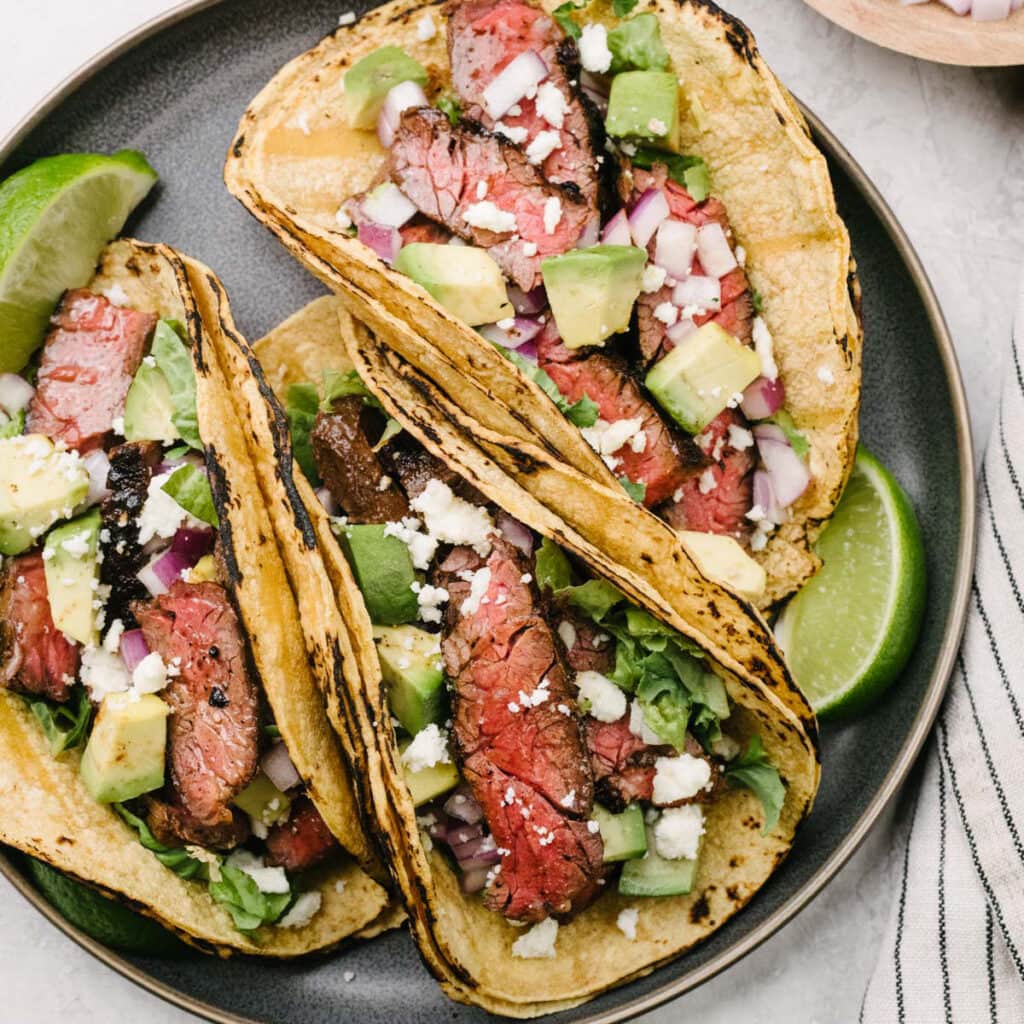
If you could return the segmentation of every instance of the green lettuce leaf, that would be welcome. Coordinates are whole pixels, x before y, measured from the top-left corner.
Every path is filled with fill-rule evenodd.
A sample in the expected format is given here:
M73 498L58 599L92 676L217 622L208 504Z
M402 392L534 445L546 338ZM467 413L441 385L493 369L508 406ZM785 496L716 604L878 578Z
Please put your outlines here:
M502 346L494 346L525 375L535 382L554 402L559 410L576 425L581 427L592 426L598 419L598 406L586 395L575 403L570 403L561 393L550 376L536 364L531 362L513 350L506 349Z
M543 538L541 545L537 552L535 560L535 576L539 589L548 589L557 594L571 585L571 566L567 556L557 545L547 538Z
M767 759L759 736L753 736L749 742L745 751L729 765L724 774L727 781L733 786L748 789L756 795L761 802L765 815L763 834L767 834L777 823L785 798L786 790L778 771Z
M225 863L220 866L218 879L209 881L209 890L212 897L229 912L237 929L242 932L251 932L266 924L271 924L279 919L293 899L293 892L274 894L263 893L251 877L239 869Z
M632 164L649 170L655 162L666 165L669 177L685 187L695 202L702 202L710 194L710 177L703 158L670 153L645 146L638 146L635 153L631 158Z
M156 326L151 352L169 387L172 406L171 419L182 440L192 448L202 451L203 447L199 434L196 404L196 380L190 353L170 321L160 320Z
M18 436L23 433L26 419L26 415L24 410L19 410L16 414L0 426L0 439Z
M461 117L461 106L458 100L454 96L448 95L443 95L437 101L437 107L448 119L453 126L457 125Z
M611 74L616 74L628 70L664 70L669 67L670 57L661 39L659 20L655 14L643 13L624 22L608 33L607 44L612 54Z
M617 17L621 18L626 16L634 9L637 4L638 0L613 0L613 12Z
M573 18L572 12L586 5L586 0L578 4L572 0L568 0L553 11L553 17L565 33L572 38L577 39L581 36L582 31Z
M308 382L289 385L286 394L285 411L289 424L293 455L312 486L317 487L321 485L310 440L310 435L314 426L320 402L317 386Z
M570 405L563 410L566 416L571 422L579 427L590 427L594 425L599 417L599 406L590 399L589 395L585 394L580 400Z
M644 502L646 494L646 482L633 482L623 475L617 479L619 483L634 502L641 504Z
M92 708L87 691L83 686L74 686L70 699L65 704L58 704L40 697L30 696L24 697L31 711L39 722L50 745L51 755L55 757L72 748L79 746L84 740L91 718Z
M188 879L204 880L208 878L208 864L193 857L183 848L174 848L163 845L154 837L146 822L131 812L122 803L112 803L112 807L124 821L138 833L140 842L145 848L154 854L158 860L181 878Z
M214 527L219 526L219 520L214 503L212 493L207 474L193 465L187 463L175 471L163 485L162 490L168 494L192 516Z
M806 437L796 426L790 414L783 409L779 409L773 416L769 417L768 421L778 426L783 432L797 456L804 459L809 451L809 443Z
M332 412L334 400L347 396L356 395L364 399L366 403L379 408L380 403L367 387L355 369L346 372L331 370L324 370L322 377L322 397L319 408L324 412Z

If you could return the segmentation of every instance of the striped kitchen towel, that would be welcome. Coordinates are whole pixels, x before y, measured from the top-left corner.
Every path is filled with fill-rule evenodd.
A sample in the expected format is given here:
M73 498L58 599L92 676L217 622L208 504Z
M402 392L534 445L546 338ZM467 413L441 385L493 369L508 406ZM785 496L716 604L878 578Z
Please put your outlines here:
M919 789L912 808L893 911L877 965L866 992L861 1014L862 1024L1016 1024L1024 1021L1024 294L1022 290L1002 398L979 479L978 548L966 629L947 696L927 752Z

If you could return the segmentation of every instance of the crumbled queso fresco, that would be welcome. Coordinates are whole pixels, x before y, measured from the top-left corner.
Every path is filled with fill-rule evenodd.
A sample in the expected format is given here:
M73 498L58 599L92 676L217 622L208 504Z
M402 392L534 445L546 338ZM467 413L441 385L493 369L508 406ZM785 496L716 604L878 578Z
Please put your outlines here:
M500 233L504 233L517 230L517 222L514 214L500 209L493 201L485 200L471 204L466 210L464 216L465 221L472 226Z
M607 723L617 721L626 714L627 704L625 693L620 687L596 671L582 671L577 674L576 679L580 699L589 702L589 714L599 721Z
M490 535L494 530L494 524L486 510L456 496L446 484L436 479L430 481L424 489L410 504L412 509L423 516L428 533L440 542L470 546L482 557L486 557L491 551Z
M639 913L638 909L634 907L624 908L619 914L616 923L618 928L630 941L636 941L636 930L638 921Z
M703 813L700 804L692 804L664 810L654 826L655 849L660 856L670 859L694 859L698 856L700 840L705 831Z
M440 763L450 763L447 733L434 722L418 732L401 756L401 761L412 773L435 766Z
M578 45L582 67L589 72L601 74L605 73L610 69L612 61L612 55L607 43L607 31L603 25L597 24L589 24L583 27L581 35L578 41Z
M550 959L555 957L556 953L555 948L559 926L557 921L552 918L548 918L535 925L515 940L512 946L513 955L520 958L533 959Z
M657 804L664 805L692 797L709 785L711 777L711 769L707 760L684 753L675 757L658 757L655 763L655 773L653 787L653 801Z

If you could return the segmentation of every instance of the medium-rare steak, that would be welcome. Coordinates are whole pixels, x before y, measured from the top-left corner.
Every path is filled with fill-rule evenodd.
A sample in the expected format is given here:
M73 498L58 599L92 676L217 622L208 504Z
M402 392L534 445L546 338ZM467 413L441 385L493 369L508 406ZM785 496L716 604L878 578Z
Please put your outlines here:
M272 828L266 840L267 856L267 864L284 867L288 872L301 872L321 862L340 847L309 797L301 797L292 804L290 816L287 821Z
M505 129L509 137L526 151L542 132L557 132L558 144L539 164L545 177L553 183L576 185L587 202L591 214L597 214L600 173L604 155L604 131L599 114L578 87L580 68L576 45L544 11L521 0L455 0L447 5L448 23L448 45L453 85L467 116L492 131ZM543 60L549 71L537 95L524 97L512 110L498 118L489 116L483 92L518 55L531 50Z
M613 638L592 621L580 613L565 598L552 599L550 621L556 624L557 633L564 647L566 663L572 672L594 671L606 675L613 670L615 662L615 645Z
M518 147L469 120L454 128L442 112L428 108L406 110L389 154L389 175L422 213L474 245L487 249L505 275L525 291L541 284L540 262L547 256L561 254L576 246L590 217L590 209L573 187L551 184Z
M563 345L556 331L550 325L537 339L538 362L569 402L576 402L586 396L597 404L600 418L610 423L639 418L646 440L641 447L626 443L609 458L613 473L646 486L644 504L651 509L670 498L675 491L707 464L707 460L691 438L670 426L647 398L622 359L588 349L572 350Z
M115 619L130 620L130 602L146 597L146 587L136 578L147 558L139 541L138 518L147 499L148 488L155 470L161 459L161 446L156 442L128 442L113 448L109 454L110 468L107 479L108 495L101 504L101 516L103 531L101 581L112 587L107 606L107 622Z
M180 805L166 802L155 797L148 797L147 824L157 840L167 846L179 846L185 844L194 844L205 849L230 850L246 840L250 834L249 824L244 814L236 808L227 808L228 813L215 823L202 822Z
M671 756L674 750L669 746L650 746L629 730L629 714L616 721L606 723L587 717L586 724L587 741L595 783L595 790L599 801L613 811L620 812L630 803L639 800L648 801L652 799L656 759L661 756Z
M37 551L6 559L0 582L0 686L62 702L67 700L79 668L79 648L57 629L52 618L42 555Z
M161 655L171 677L162 697L170 705L167 754L173 803L203 827L230 828L234 818L230 802L246 786L256 770L259 744L257 689L249 675L240 624L223 588L215 583L190 584L176 580L167 593L146 602L135 602L132 609L150 649Z
M28 411L26 431L45 435L83 453L102 446L111 430L115 419L123 414L126 396L157 321L156 315L115 306L104 297L80 288L65 294L53 317L43 349L37 380L37 389Z

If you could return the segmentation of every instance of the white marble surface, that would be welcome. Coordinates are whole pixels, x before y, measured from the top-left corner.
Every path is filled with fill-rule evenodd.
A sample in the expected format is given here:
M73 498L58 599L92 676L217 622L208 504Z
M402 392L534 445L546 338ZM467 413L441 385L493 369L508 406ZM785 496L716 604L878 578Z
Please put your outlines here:
M876 48L831 25L797 0L723 0L757 33L763 52L789 86L829 124L881 189L923 257L953 331L966 383L979 448L994 415L1019 266L1024 255L1024 71L977 71L929 65ZM699 1019L704 1024L791 1022L801 1024L854 1021L891 903L891 830L888 818L824 894L789 926L736 967L695 992L643 1019L650 1024ZM134 1018L153 1024L183 1024L196 1019L157 1000L92 960L39 917L4 881L0 886L0 1022L99 1024ZM28 3L3 3L8 43L0 67L0 138L67 73L107 43L172 4L163 0L38 0Z

